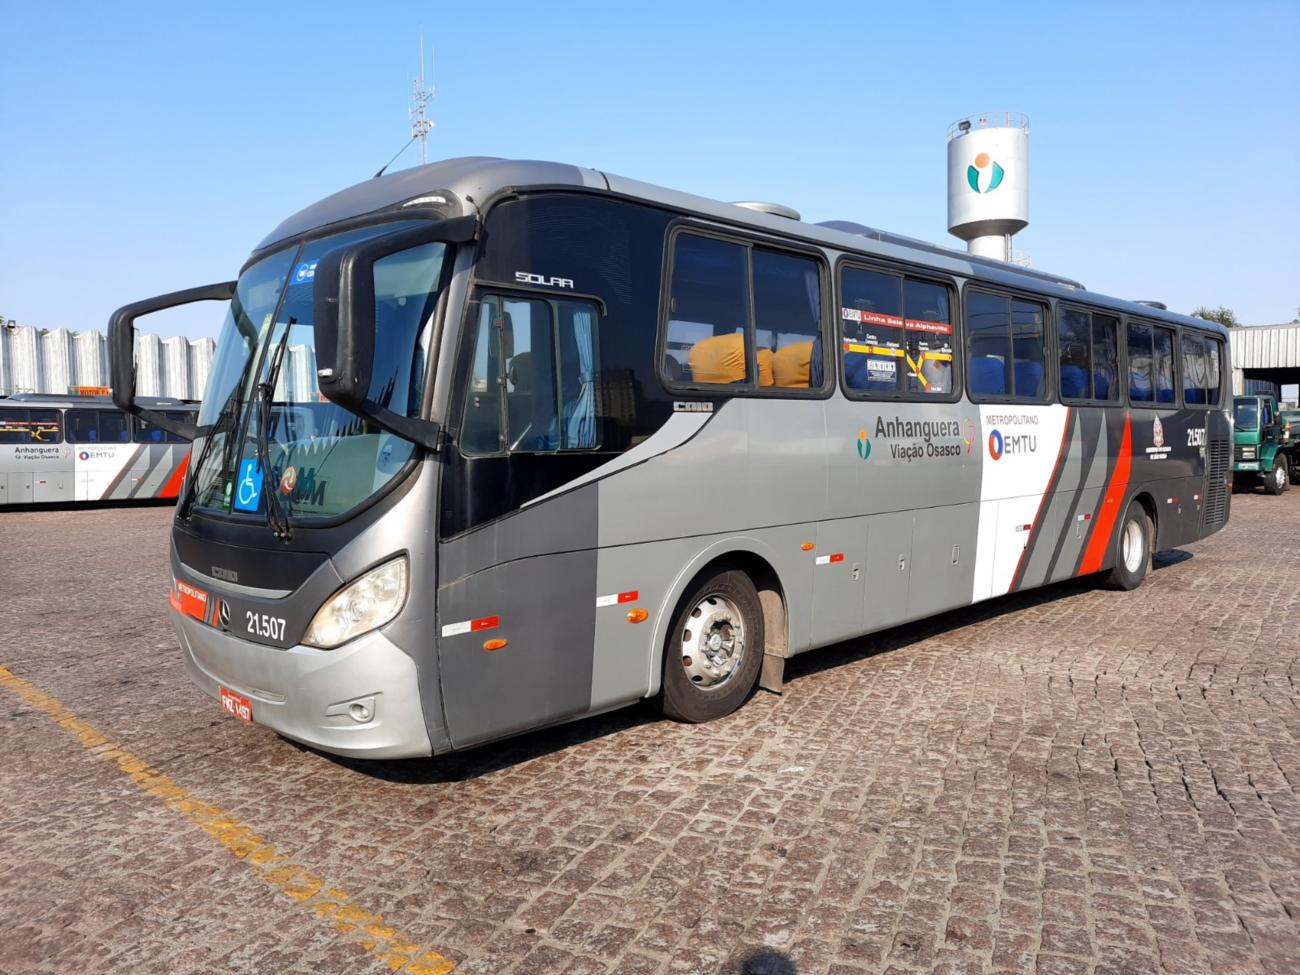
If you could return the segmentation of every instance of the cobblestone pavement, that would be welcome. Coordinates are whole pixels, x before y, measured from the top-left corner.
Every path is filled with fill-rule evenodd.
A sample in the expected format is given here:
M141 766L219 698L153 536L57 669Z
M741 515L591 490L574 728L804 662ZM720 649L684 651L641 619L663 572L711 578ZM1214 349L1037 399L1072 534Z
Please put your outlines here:
M798 658L783 698L760 693L735 715L708 726L676 726L635 708L445 759L376 765L334 760L225 717L187 681L166 620L168 509L0 513L0 701L0 970L7 972L386 972L409 956L412 971L499 973L859 973L863 972L1236 973L1300 972L1300 489L1278 498L1238 493L1228 529L1183 551L1165 553L1141 590L1116 594L1080 581L1013 597Z

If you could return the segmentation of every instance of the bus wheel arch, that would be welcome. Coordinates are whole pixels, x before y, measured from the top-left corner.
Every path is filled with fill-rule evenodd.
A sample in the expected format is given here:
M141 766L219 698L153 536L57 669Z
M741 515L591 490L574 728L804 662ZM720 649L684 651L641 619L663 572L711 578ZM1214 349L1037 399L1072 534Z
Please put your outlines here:
M734 538L730 544L721 542L700 553L682 571L667 594L659 614L660 625L655 629L648 696L661 694L665 648L683 600L701 580L732 569L742 572L755 587L761 609L764 640L760 649L765 661L769 656L784 660L789 654L789 615L785 588L769 557L757 550L758 546L744 548L736 547Z
M1145 511L1150 523L1151 535L1150 539L1151 555L1160 550L1159 542L1160 536L1160 521L1155 501L1152 495L1144 490L1138 492L1132 500L1140 503Z

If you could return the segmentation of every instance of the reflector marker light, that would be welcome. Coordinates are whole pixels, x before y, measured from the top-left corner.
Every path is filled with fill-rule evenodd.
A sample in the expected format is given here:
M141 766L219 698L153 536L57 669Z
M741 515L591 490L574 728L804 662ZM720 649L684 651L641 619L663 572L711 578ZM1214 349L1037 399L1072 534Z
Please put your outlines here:
M1077 516L1077 520L1085 522L1090 521L1092 516L1091 513L1085 513Z
M1194 494L1193 497L1194 501L1200 501L1202 497L1198 494Z
M844 562L844 553L834 553L829 555L816 557L815 561L817 565L823 565Z
M1173 504L1177 503L1177 498L1171 497L1167 499L1167 504Z
M442 626L441 635L445 637L497 628L499 624L499 616L490 616L449 624Z
M617 593L597 596L595 605L598 608L621 604L636 601L639 597L639 590L633 590Z
M642 622L648 618L648 611L643 608L635 608L628 611L626 615L627 622L635 624Z
M491 639L483 643L483 650L491 652L504 648L508 645L508 641L504 639Z
M801 550L806 552L808 551L812 551L815 547L814 543L810 542L806 542L801 544Z

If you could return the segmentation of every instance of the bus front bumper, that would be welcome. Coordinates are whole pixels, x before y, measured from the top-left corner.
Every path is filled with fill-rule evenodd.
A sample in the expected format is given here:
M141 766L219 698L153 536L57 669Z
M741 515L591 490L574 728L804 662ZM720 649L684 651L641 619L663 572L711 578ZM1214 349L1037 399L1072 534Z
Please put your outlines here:
M380 759L428 756L432 751L421 706L415 662L378 631L367 634L329 651L299 645L283 650L240 639L173 610L172 618L191 680L218 701L223 688L250 701L253 721L296 741L327 752L350 757Z

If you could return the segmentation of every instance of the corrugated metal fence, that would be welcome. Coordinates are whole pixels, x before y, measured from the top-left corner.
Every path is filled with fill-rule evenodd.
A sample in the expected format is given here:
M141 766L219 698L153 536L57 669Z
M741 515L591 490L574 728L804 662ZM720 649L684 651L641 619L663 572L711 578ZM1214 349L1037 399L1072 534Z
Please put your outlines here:
M42 333L33 326L0 327L0 396L23 392L66 394L72 386L109 386L110 382L106 335L95 331L75 332L57 329ZM197 399L201 397L213 359L216 344L210 337L191 341L181 336L163 339L156 335L144 334L136 338L137 395Z

